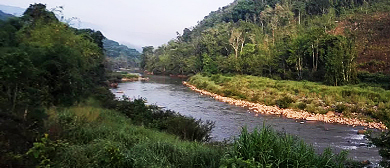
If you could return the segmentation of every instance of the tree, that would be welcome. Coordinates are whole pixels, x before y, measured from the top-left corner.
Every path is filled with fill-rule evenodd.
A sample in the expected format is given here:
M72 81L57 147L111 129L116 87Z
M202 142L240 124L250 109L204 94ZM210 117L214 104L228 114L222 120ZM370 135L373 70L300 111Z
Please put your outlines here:
M233 28L233 30L231 32L231 36L229 40L230 45L231 45L235 52L235 57L237 60L239 52L240 51L241 53L245 42L245 37L244 39L243 34L240 29Z
M294 1L293 5L294 9L294 12L295 10L298 14L298 23L300 26L301 22L301 19L302 15L305 10L306 6L306 3L302 1Z
M28 22L34 24L39 20L45 22L43 23L58 22L58 20L53 12L51 12L47 11L46 6L46 5L39 3L37 4L31 4L24 13L22 18L23 20Z
M147 68L147 63L149 60L153 55L154 47L152 46L146 46L148 47L143 47L143 51L141 55L141 64L140 64L142 69L147 69L148 67Z

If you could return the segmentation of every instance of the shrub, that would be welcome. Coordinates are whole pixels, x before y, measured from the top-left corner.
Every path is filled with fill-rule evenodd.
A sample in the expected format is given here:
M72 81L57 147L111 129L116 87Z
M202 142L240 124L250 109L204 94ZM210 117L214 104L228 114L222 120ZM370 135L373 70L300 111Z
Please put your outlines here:
M317 155L313 147L308 145L295 137L282 133L278 133L270 128L269 127L265 127L260 130L256 129L250 134L244 127L239 137L234 141L233 146L225 155L221 161L222 167L343 167L347 162L347 153L345 150L339 154L333 154L330 149L325 150L321 155Z
M295 102L295 100L288 96L284 96L283 98L276 100L276 105L280 108L287 108L291 105L290 104Z
M218 167L220 159L222 155L222 148L206 145L202 143L183 141L175 136L159 132L154 130L132 125L130 119L125 115L115 111L98 108L94 108L94 112L98 113L98 119L94 120L89 120L87 115L83 115L77 114L92 108L87 106L82 106L73 108L58 110L60 109L54 109L48 122L48 129L53 125L59 125L64 132L60 137L62 139L67 139L67 143L51 140L46 137L39 142L35 143L28 154L33 161L30 167L35 167L32 165L59 167L164 167L168 166L173 167ZM187 128L192 128L193 121L183 116L188 122L183 124L191 124ZM171 115L169 114L161 113L160 119ZM80 109L85 108L85 110Z
M197 120L193 118L190 118L179 115L178 115L174 117L170 117L168 121L166 121L167 125L166 124L167 127L165 131L172 134L177 135L182 139L193 141L206 142L210 140L211 139L210 134L210 133L214 127L215 123L216 122L209 121L203 122L201 119Z
M173 134L178 136L183 139L193 141L203 141L201 142L209 141L211 132L214 127L214 122L208 121L197 120L191 117L187 117L170 110L164 110L158 107L153 105L149 106L145 105L145 100L141 98L142 99L136 99L130 102L129 99L124 97L124 100L115 100L111 108L115 110L124 114L132 120L134 124L143 125L149 128L153 128Z
M122 77L130 79L134 78L138 78L140 76L133 74L122 74Z
M302 110L304 110L307 106L307 104L305 103L301 103L303 102L299 103L297 107Z
M379 154L383 157L381 162L380 164L384 167L390 167L390 133L388 130L387 132L383 132L379 137L375 137L370 134L368 134L367 138L375 145L380 148L379 150ZM387 123L387 127L389 127L390 125L389 123Z
M336 106L335 111L341 113L345 111L346 111L347 107L346 105L340 103L336 104Z

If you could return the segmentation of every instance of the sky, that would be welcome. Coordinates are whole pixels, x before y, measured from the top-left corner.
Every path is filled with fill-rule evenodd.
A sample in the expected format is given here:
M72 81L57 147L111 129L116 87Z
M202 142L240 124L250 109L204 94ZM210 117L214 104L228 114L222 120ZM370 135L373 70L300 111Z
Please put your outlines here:
M145 46L159 46L166 43L177 36L176 32L182 33L183 29L194 26L212 11L216 11L220 7L230 4L234 0L103 0L15 0L2 0L0 3L4 5L14 6L23 8L27 8L29 4L38 3L46 4L49 10L57 6L64 6L63 14L68 18L76 17L81 21L83 26L89 26L95 29L99 29L108 38L117 41L121 43L130 44L140 47ZM73 25L77 27L79 24Z

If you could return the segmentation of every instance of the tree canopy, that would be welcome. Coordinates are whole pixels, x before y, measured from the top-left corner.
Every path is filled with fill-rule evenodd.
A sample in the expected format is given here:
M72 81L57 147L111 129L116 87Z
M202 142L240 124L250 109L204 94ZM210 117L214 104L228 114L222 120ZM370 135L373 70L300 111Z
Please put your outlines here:
M357 82L356 60L357 56L355 41L355 35L348 29L342 34L333 32L340 17L350 10L368 8L365 4L373 5L381 0L374 0L369 1L361 0L308 0L237 0L229 5L211 13L191 29L184 29L183 34L156 49L144 48L141 67L151 72L165 74L192 74L200 72L213 73L223 73L244 74L264 76L279 79L302 80L320 81L332 85L343 85Z
M5 151L11 151L18 153L29 148L39 130L45 116L44 109L55 107L67 107L75 104L92 93L97 87L102 86L105 82L105 70L103 65L104 57L102 46L102 40L104 37L99 31L87 30L79 30L72 28L58 20L53 13L47 10L45 5L41 4L33 4L26 11L22 17L17 17L11 18L5 21L0 21L0 119L0 123L4 123L7 127L6 129L0 128L0 135L9 135L9 138L15 140L8 144L0 143L0 156L6 156Z

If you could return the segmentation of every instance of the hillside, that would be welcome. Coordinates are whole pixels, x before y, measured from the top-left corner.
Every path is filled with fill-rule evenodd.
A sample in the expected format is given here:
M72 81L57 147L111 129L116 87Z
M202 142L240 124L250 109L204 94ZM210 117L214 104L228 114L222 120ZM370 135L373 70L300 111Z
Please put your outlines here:
M143 53L142 58L142 68L156 73L169 74L194 74L200 72L205 72L211 74L222 73L254 75L287 80L306 80L324 83L330 85L342 85L378 81L386 84L388 76L379 73L389 74L388 50L389 2L384 0L360 1L361 0L320 1L284 0L264 1L237 0L229 5L212 12L201 21L193 28L186 28L178 38L173 40L151 52ZM388 84L382 86L388 89Z
M365 70L369 72L374 73L381 72L386 74L390 74L390 17L390 12L376 12L372 14L362 14L356 15L351 19L354 19L357 26L354 31L356 32L357 38L358 57L357 61L359 70Z
M1 5L0 3L0 10L4 12L5 13L11 14L15 16L19 16L18 17L22 16L22 15L26 9L18 7L11 6L5 5Z
M139 61L140 53L135 49L130 48L115 41L107 39L105 39L104 41L103 39L104 52L105 54L108 58L111 63L111 69L128 68L133 67L138 67Z
M5 13L4 12L0 10L0 20L7 20L8 18L15 17L13 15Z

